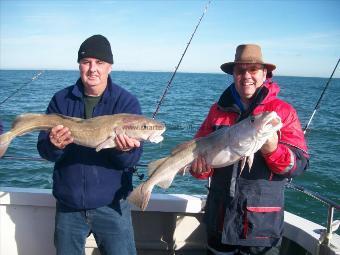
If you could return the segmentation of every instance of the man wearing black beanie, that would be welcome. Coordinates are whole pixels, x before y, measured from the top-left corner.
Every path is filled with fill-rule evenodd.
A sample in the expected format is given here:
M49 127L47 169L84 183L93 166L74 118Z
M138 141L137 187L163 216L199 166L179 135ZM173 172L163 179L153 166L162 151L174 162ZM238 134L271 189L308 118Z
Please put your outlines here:
M119 135L115 138L116 148L102 150L98 152L93 149L74 144L72 135L67 127L58 125L49 132L42 131L39 135L37 147L39 152L42 157L55 163L53 177L53 194L57 202L55 224L55 244L58 255L83 255L86 238L92 232L102 255L132 255L136 254L131 217L131 208L126 198L132 189L132 166L136 165L141 156L142 150L140 142L125 135ZM45 113L56 113L85 119L103 115L109 115L123 113L141 114L141 109L137 98L121 87L113 83L109 74L112 68L113 58L109 41L103 35L93 35L84 41L79 48L77 60L79 64L80 77L75 84L59 91L54 95Z
M113 64L113 56L111 51L111 47L109 42L104 36L100 35L93 35L84 41L81 45L78 52L78 63L79 63L81 59L89 57L96 58L101 60L110 64Z

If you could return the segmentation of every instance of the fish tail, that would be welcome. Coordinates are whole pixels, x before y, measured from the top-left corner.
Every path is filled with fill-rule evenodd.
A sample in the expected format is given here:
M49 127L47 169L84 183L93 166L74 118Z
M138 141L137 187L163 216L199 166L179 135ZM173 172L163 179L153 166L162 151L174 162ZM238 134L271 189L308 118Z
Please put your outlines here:
M0 136L0 158L5 154L12 140L17 136L23 135L31 131L47 129L50 124L49 122L50 120L46 118L40 118L45 115L39 114L33 114L29 113L31 114L23 114L16 117L12 124L12 126L11 130L1 135Z
M145 183L142 183L132 191L128 197L128 201L140 208L143 212L145 210L147 206L151 196L152 188L150 188L150 185L146 185Z
M14 137L12 134L12 132L8 131L10 132L3 133L5 134L0 135L0 158L5 154L8 148L10 143Z

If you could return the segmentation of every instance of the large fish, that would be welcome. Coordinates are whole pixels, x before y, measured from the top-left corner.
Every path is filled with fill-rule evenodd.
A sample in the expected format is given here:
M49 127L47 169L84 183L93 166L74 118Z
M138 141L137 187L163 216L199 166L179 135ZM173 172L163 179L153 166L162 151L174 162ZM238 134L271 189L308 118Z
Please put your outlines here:
M19 115L14 121L12 125L12 129L4 134L0 135L0 158L4 155L11 141L16 137L33 131L42 130L48 130L58 125L62 125L69 128L74 139L74 143L88 147L94 148L98 151L107 148L114 148L116 145L114 141L116 134L125 134L130 137L139 140L144 140L156 143L163 141L162 133L166 130L164 124L152 119L140 115L130 114L119 114L100 116L89 119L83 119L55 114L35 114L29 113L27 114Z
M249 117L230 127L222 128L212 133L205 137L198 138L182 144L176 147L172 152L170 156L154 161L149 164L149 177L145 182L141 184L129 195L128 200L143 210L146 208L154 186L157 185L165 189L170 186L176 174L185 167L192 163L199 155L204 156L208 164L215 168L231 165L242 159L242 170L247 160L250 170L255 152L259 150L266 141L270 137L282 127L281 119L276 112L265 112L259 115Z

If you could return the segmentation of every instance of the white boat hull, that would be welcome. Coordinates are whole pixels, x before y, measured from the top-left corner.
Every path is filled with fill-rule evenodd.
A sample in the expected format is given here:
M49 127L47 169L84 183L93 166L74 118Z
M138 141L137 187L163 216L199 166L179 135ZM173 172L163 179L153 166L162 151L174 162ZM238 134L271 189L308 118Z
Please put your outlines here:
M205 235L204 224L201 224L203 214L201 210L204 205L204 196L192 196L180 194L171 194L167 195L153 194L146 212L142 212L134 207L133 214L133 220L137 250L139 255L146 254L150 255L173 254L178 250L182 254L205 254ZM36 255L55 254L53 243L55 201L50 190L39 189L5 188L0 188L0 254L13 255ZM316 232L324 227L285 211L285 220L284 235L288 240L292 240L313 255L318 253L319 247L318 239L321 235ZM318 254L340 254L340 239L339 235L334 235L330 247L326 247L327 253L323 252ZM86 241L86 254L94 255L99 253L94 239L92 235Z

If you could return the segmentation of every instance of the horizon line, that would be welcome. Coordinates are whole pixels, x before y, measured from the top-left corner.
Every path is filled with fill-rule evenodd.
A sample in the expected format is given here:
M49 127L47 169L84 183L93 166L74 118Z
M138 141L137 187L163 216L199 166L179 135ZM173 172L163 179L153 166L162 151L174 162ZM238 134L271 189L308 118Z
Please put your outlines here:
M79 71L78 69L62 69L54 68L56 69L51 68L45 69L38 69L24 68L20 69L14 68L0 68L0 71L76 71L80 72ZM114 72L130 72L159 73L174 73L174 71L153 70L112 70L111 73ZM177 71L177 73L190 74L202 74L223 75L228 75L230 74L223 73L221 70L221 73L212 72L182 71ZM279 74L273 76L275 80L275 77L291 77L310 78L329 78L331 77L321 76L303 76L293 75ZM335 79L340 79L340 77L332 77Z

